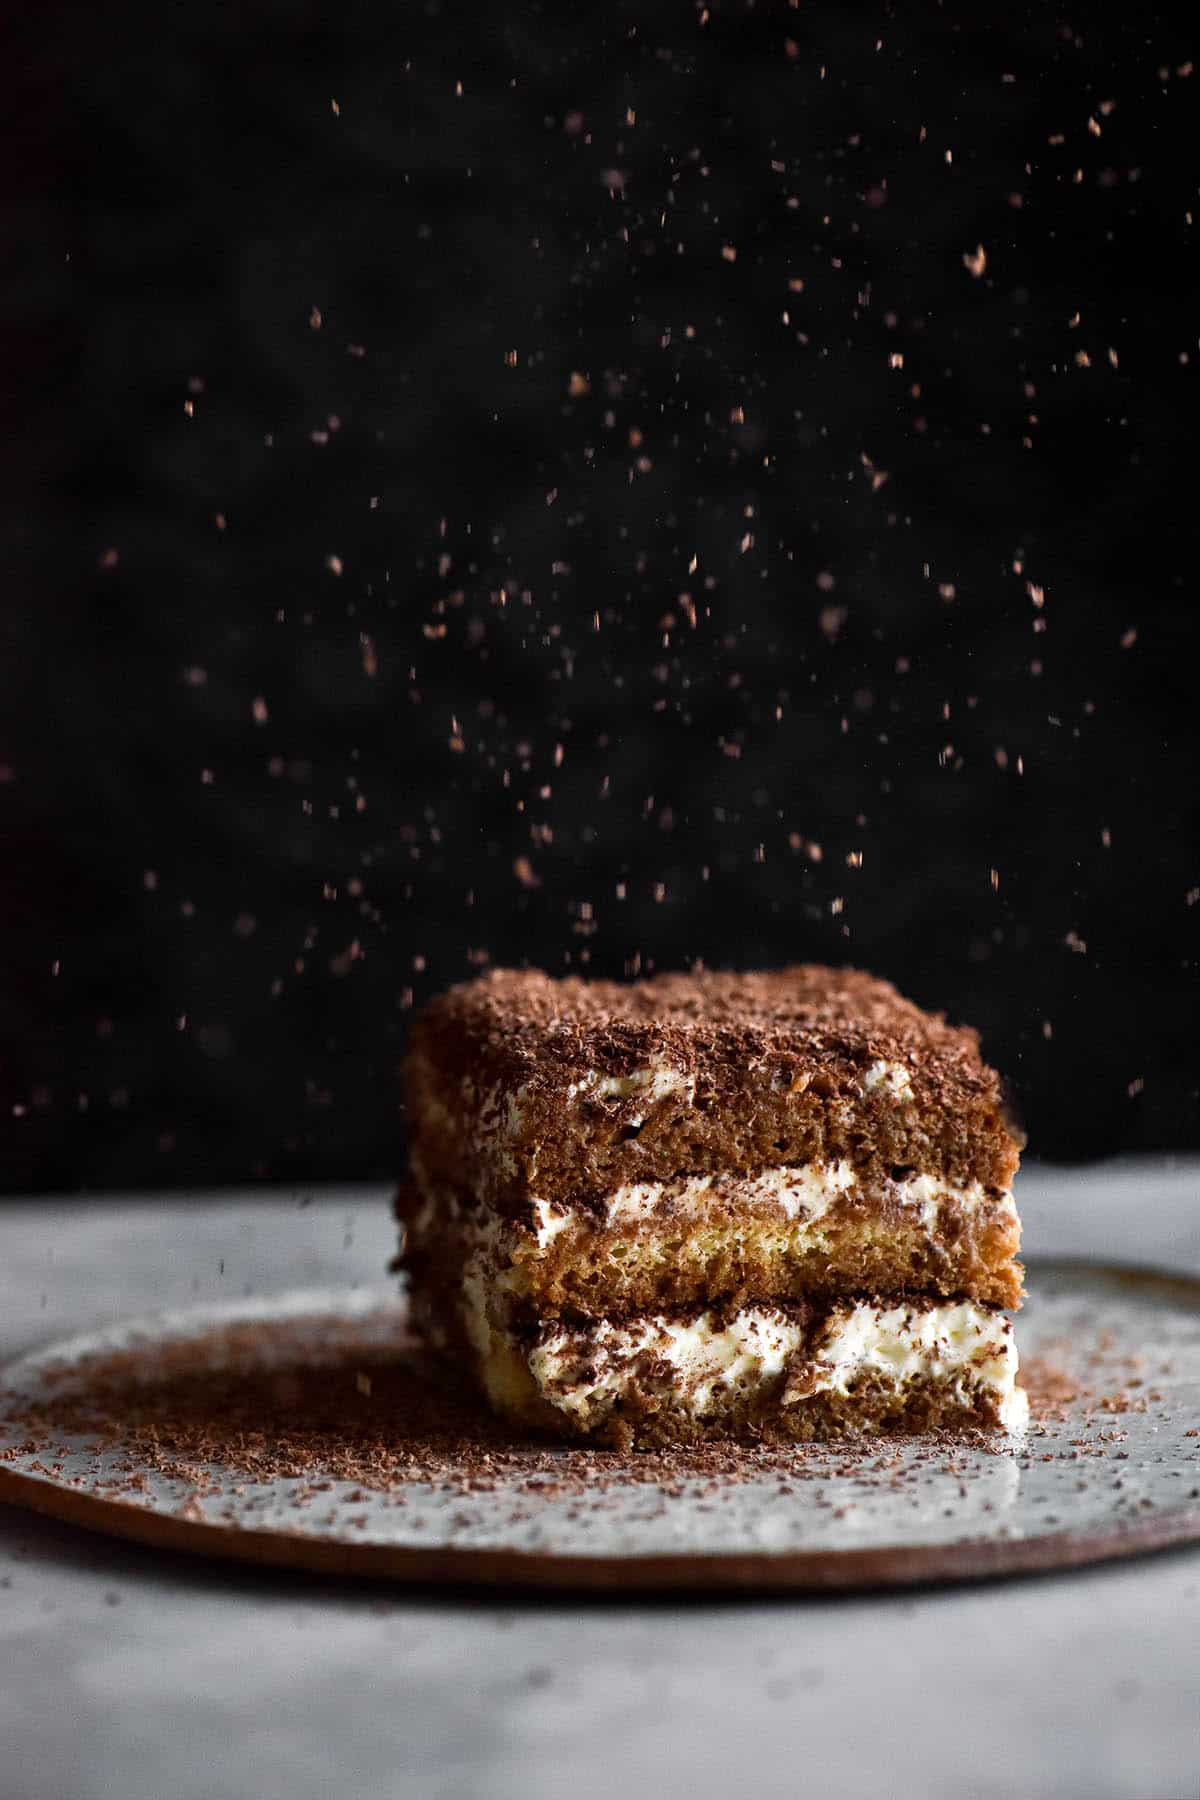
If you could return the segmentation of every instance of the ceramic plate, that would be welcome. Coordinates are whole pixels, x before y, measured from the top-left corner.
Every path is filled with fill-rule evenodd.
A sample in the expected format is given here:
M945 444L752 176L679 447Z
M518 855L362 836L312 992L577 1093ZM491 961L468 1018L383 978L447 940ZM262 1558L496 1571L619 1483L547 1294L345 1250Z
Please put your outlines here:
M717 1466L679 1456L639 1459L513 1439L444 1389L406 1335L404 1302L393 1291L310 1291L141 1319L49 1346L10 1365L0 1378L0 1497L90 1528L169 1549L371 1579L606 1590L847 1588L1063 1567L1200 1539L1200 1282L1129 1270L1047 1262L1033 1267L1017 1337L1034 1404L1031 1427L1023 1438L926 1443L892 1438L849 1449L817 1445L718 1455Z

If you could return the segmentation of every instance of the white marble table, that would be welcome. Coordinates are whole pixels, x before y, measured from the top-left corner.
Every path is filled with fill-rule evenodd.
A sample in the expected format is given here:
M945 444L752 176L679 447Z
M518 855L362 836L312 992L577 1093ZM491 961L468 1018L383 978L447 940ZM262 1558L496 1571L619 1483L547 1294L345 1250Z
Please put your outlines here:
M889 1596L712 1603L534 1601L342 1587L163 1558L0 1507L0 1794L7 1800L306 1800L414 1795L426 1800L736 1795L997 1800L1001 1797L1179 1800L1200 1796L1200 1550L1044 1578ZM383 1191L338 1189L311 1195L202 1195L0 1206L0 1355L131 1312L295 1286L376 1281L392 1241ZM1020 1189L1029 1250L1155 1263L1200 1272L1200 1161L1124 1163L1085 1171L1027 1170Z

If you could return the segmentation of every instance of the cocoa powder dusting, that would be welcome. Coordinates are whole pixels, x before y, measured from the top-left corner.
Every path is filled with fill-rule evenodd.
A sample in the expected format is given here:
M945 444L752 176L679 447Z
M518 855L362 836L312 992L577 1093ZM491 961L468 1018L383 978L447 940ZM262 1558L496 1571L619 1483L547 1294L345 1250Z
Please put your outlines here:
M18 1451L0 1452L3 1461L51 1453L66 1435L86 1440L96 1471L103 1456L110 1484L115 1463L119 1479L111 1497L145 1494L148 1475L183 1482L194 1500L288 1478L298 1483L293 1503L305 1508L335 1483L352 1484L351 1502L369 1493L395 1496L413 1482L466 1494L513 1487L535 1496L570 1494L593 1498L635 1482L677 1493L683 1481L720 1485L774 1475L786 1495L787 1483L851 1476L860 1483L896 1485L913 1473L903 1469L894 1440L861 1445L720 1443L633 1452L566 1444L519 1431L492 1415L478 1396L401 1327L394 1341L365 1343L361 1322L307 1320L255 1322L217 1330L191 1340L138 1347L43 1372L43 1397L35 1404L0 1395L8 1417L27 1436ZM930 1433L920 1440L921 1459L943 1460L963 1446L964 1435ZM1002 1455L1009 1441L974 1432L967 1441Z

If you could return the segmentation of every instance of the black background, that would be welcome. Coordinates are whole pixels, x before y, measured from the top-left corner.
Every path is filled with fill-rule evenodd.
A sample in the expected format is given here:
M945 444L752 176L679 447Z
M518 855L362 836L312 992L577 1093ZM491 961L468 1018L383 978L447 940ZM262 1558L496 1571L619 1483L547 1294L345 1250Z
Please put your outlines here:
M1049 7L617 6L554 9L502 4L39 11L17 48L5 337L18 425L3 455L19 575L6 602L4 1182L38 1189L391 1174L401 1155L395 1068L412 1005L491 959L614 974L655 967L852 959L983 1030L987 1052L1014 1081L1036 1152L1069 1158L1200 1142L1196 1032L1197 769L1194 479L1196 99L1185 14L1126 8L1109 23Z

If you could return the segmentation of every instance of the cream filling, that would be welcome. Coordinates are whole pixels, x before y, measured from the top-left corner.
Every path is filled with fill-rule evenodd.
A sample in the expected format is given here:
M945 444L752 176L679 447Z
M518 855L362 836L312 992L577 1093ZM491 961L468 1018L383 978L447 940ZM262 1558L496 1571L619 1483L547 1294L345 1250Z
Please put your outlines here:
M605 1203L605 1223L668 1217L673 1224L700 1218L718 1195L734 1206L773 1207L789 1222L818 1223L836 1201L859 1186L858 1176L846 1161L826 1165L776 1166L749 1177L716 1173L621 1185L610 1192ZM1004 1215L1016 1219L1011 1191L995 1195L977 1181L956 1186L937 1174L919 1173L890 1184L891 1197L903 1208L919 1214L923 1227L935 1231L943 1204L970 1212L995 1203ZM534 1202L539 1247L545 1248L572 1220L591 1218L575 1209L539 1199Z
M828 1320L814 1355L817 1386L813 1391L846 1394L866 1374L900 1390L914 1381L953 1386L963 1404L970 1404L971 1395L990 1392L997 1402L1002 1423L1011 1430L1023 1428L1029 1414L1026 1392L1016 1387L1018 1356L1010 1319L1004 1314L969 1301L958 1301L920 1310L901 1303L887 1308L866 1301L836 1311Z
M883 1087L896 1099L911 1099L913 1091L910 1071L904 1064L877 1059L867 1070L863 1079L863 1087L867 1092Z
M1015 1384L1018 1360L1010 1322L1005 1314L968 1302L954 1302L925 1309L860 1303L834 1310L811 1345L804 1324L766 1308L745 1308L718 1327L709 1311L684 1322L659 1315L618 1323L602 1321L587 1331L558 1330L543 1335L526 1359L540 1397L588 1430L634 1392L656 1396L675 1412L701 1420L773 1386L792 1364L795 1371L782 1389L781 1405L792 1405L812 1394L848 1395L864 1377L899 1396L916 1386L948 1387L966 1408L980 1397L991 1397L1004 1427L1019 1431L1027 1421L1028 1399Z
M764 1309L745 1309L718 1329L708 1311L685 1323L658 1315L617 1323L601 1321L588 1331L557 1331L543 1336L528 1357L530 1371L544 1400L586 1424L600 1418L636 1386L645 1388L646 1380L633 1365L648 1353L654 1358L654 1388L671 1397L674 1409L700 1417L718 1409L721 1400L759 1387L782 1372L802 1346L806 1335L802 1325Z
M813 1221L824 1215L835 1200L855 1186L856 1176L848 1163L842 1161L830 1166L815 1165L770 1168L754 1176L734 1177L719 1173L682 1177L672 1181L627 1184L615 1189L605 1202L608 1224L624 1219L643 1219L668 1211L673 1218L699 1213L716 1193L735 1203L757 1206L767 1203L775 1205L790 1222L801 1216Z
M650 1105L668 1098L675 1098L690 1106L695 1098L695 1076L664 1064L655 1064L621 1075L606 1075L596 1070L589 1070L578 1080L568 1085L567 1099L574 1099L578 1096L601 1101L643 1099Z
M606 1198L603 1221L606 1226L660 1218L674 1227L702 1221L718 1197L734 1208L744 1206L759 1214L769 1207L790 1225L799 1225L797 1249L809 1234L819 1241L819 1224L837 1200L855 1191L859 1178L846 1161L828 1165L779 1166L748 1177L716 1173L621 1185ZM890 1197L930 1235L939 1231L941 1208L948 1206L969 1214L985 1206L995 1207L998 1217L1015 1224L1018 1217L1011 1192L992 1193L978 1182L955 1186L936 1174L919 1173L890 1184ZM537 1197L532 1200L533 1232L538 1249L544 1251L568 1228L592 1229L594 1214ZM459 1207L452 1191L431 1182L415 1149L410 1169L424 1201L410 1228L417 1239L442 1213L457 1214ZM505 1234L511 1252L519 1246L524 1230L496 1219L479 1226L495 1241L498 1233Z

